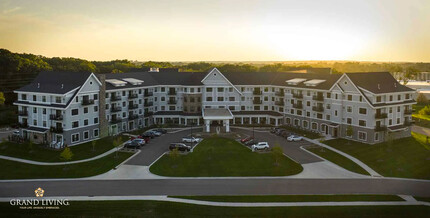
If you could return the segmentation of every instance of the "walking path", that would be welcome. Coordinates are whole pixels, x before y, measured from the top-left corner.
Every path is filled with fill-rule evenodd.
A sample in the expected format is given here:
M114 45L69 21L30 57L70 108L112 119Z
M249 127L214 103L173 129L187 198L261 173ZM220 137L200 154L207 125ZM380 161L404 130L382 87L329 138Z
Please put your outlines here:
M379 201L375 202L371 201L343 202L217 202L197 200L174 198L166 196L95 196L97 197L79 196L74 197L72 196L68 196L66 197L55 197L60 199L64 198L73 201L103 201L108 200L112 201L117 200L139 200L160 201L182 203L198 205L209 206L234 207L286 207L309 206L374 206L413 205L421 205L430 206L430 203L426 202L414 201ZM13 198L0 198L0 202L8 202ZM30 199L35 199L33 198L18 198L23 200Z
M308 141L318 145L325 148L329 149L335 152L340 154L349 159L361 167L368 172L371 176L376 177L382 177L382 175L381 175L365 164L356 158L346 153L334 148L322 143L317 140L315 140L309 139L304 137L304 139Z

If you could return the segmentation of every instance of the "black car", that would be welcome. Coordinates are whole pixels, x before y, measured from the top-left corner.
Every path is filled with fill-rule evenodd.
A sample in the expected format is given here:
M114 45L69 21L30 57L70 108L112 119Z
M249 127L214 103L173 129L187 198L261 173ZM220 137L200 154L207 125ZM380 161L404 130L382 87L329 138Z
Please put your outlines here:
M167 133L167 130L160 128L156 129L154 129L152 130L160 133L165 134Z
M124 148L128 148L139 149L141 148L141 144L136 141L132 140L134 141L128 142L124 145Z
M171 143L169 147L170 152L171 151L175 149L179 149L178 150L183 152L185 151L189 152L191 149L191 147L186 145L182 143Z
M142 133L141 136L144 137L150 137L152 139L156 136L151 132L144 132L146 133Z

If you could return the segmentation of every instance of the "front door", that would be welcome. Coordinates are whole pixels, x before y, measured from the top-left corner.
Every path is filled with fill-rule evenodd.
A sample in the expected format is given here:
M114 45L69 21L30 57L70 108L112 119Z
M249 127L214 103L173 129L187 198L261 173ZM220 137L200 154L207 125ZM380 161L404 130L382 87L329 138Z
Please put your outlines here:
M333 137L337 137L338 132L338 128L334 128L333 131Z

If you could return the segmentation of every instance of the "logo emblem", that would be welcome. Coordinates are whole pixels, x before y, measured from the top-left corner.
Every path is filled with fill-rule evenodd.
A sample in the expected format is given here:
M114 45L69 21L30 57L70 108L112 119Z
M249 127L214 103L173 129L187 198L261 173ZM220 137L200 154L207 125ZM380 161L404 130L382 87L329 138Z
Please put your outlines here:
M39 188L36 189L35 192L36 197L43 197L44 193L44 190L43 189L39 187Z

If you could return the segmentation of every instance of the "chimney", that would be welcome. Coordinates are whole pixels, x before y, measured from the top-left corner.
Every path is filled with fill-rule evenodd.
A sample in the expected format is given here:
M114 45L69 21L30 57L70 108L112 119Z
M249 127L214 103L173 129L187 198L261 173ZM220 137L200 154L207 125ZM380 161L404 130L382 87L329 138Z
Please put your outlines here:
M377 87L378 85L378 90L380 90L380 84L378 82Z

